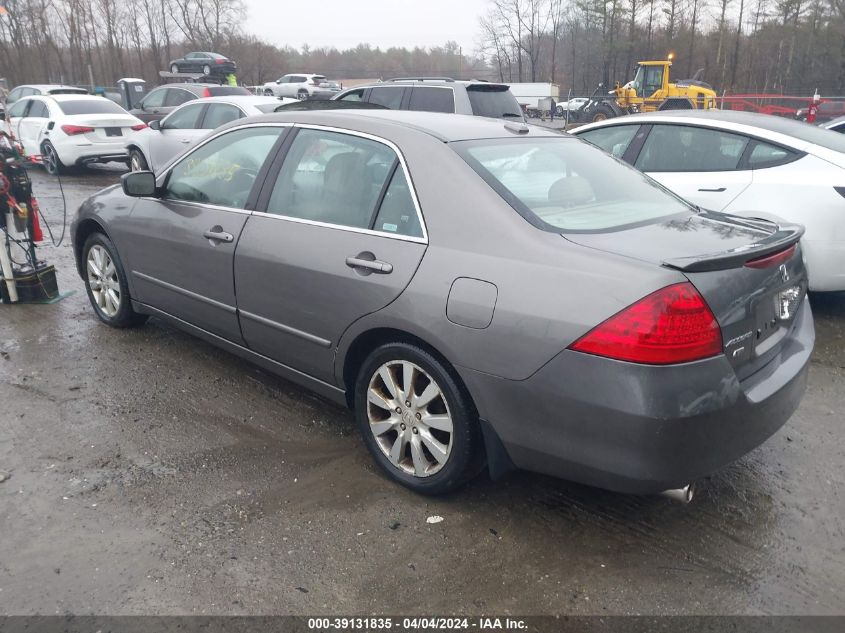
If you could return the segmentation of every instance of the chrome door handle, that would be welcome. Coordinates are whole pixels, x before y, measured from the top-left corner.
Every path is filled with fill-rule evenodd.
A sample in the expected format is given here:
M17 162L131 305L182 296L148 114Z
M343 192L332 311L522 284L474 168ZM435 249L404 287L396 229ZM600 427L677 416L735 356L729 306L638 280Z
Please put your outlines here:
M185 144L190 143L190 139L181 139L180 142Z
M204 237L210 240L228 243L234 242L234 237L232 234L228 233L218 230L210 230L203 233Z
M390 274L393 270L392 264L383 261L377 260L364 259L359 257L350 257L352 256L346 258L346 265L351 268L356 269L361 269L380 274Z
M720 193L726 191L726 187L722 187L718 188L701 188L697 190L700 192L713 192Z

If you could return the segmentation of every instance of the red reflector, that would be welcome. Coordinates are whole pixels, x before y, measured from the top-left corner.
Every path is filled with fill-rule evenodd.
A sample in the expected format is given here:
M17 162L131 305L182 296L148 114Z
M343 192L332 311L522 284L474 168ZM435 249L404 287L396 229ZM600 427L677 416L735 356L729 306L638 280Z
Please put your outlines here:
M131 126L131 130L135 131L139 131L148 127L148 125L144 123L142 123Z
M87 133L94 132L94 128L89 126L85 126L66 124L61 126L62 131L69 136Z
M793 244L792 246L782 251L762 257L750 260L744 265L751 268L760 269L777 266L791 259L795 253L797 246Z
M586 353L630 362L660 365L689 362L718 355L722 352L722 340L720 327L707 304L691 283L684 282L661 289L645 297L602 323L571 345L570 349Z
M212 96L210 90L207 88L205 88L203 92L203 97L210 97Z

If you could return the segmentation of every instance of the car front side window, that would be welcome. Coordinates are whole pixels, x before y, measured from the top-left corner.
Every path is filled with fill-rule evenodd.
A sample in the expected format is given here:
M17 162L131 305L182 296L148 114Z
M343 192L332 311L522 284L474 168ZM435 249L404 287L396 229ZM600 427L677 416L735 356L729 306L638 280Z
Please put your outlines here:
M342 133L310 129L301 129L289 150L270 197L267 213L355 228L368 229L372 227L377 205L398 162L397 154L385 144L372 140Z
M11 118L19 118L24 116L28 106L31 100L20 100L15 102L13 106L8 110L8 116Z
M206 104L198 103L189 105L179 109L171 114L162 121L161 129L197 129L200 115Z
M172 168L167 178L163 197L167 200L193 202L239 209L243 209L258 173L284 128L267 126L243 128L220 135L191 152Z
M636 168L645 172L700 172L736 170L749 139L746 137L710 128L665 124L667 125L654 125L635 163Z
M142 101L142 108L147 108L162 107L163 105L167 90L166 89L152 90Z
M607 152L618 158L622 157L629 146L639 128L639 125L615 125L586 131L577 135L581 138L597 146Z

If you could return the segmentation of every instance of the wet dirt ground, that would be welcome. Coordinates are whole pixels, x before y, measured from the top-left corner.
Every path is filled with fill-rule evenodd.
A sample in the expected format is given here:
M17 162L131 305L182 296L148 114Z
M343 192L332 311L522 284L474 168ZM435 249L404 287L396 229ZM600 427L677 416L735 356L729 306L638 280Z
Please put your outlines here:
M0 306L0 469L11 476L0 485L0 614L483 614L845 614L845 441L845 296L814 297L818 339L808 392L798 412L779 433L743 460L701 482L696 501L684 507L664 499L624 496L520 472L495 483L483 476L460 493L438 500L417 496L387 481L374 467L345 410L155 320L135 331L112 331L94 319L66 241L60 248L42 247L40 255L58 266L60 290L76 293L55 305ZM120 172L89 169L65 177L64 187L70 213L86 196L116 180ZM55 233L61 231L62 205L56 181L33 169L34 187ZM436 525L425 522L433 514L445 519Z

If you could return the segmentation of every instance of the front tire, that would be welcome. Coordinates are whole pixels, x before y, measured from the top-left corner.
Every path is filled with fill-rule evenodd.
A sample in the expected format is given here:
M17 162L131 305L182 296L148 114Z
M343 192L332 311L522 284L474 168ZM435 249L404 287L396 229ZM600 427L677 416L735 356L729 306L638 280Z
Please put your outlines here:
M205 76L209 76L211 73L211 67L207 65L203 66L203 73Z
M272 90L270 89L265 89L264 92L264 96L272 97L275 96Z
M363 363L356 381L354 404L356 418L366 446L378 464L389 477L416 492L428 495L445 494L458 488L477 473L482 444L477 414L469 396L445 364L423 348L403 342L384 344L374 350Z
M306 90L302 89L298 91L297 95L297 99L302 100L307 100L309 96L309 94Z
M616 116L616 114L610 106L604 104L600 104L591 114L590 117L590 121L593 122L603 121Z
M42 151L43 165L48 174L56 176L63 170L64 166L57 153L53 145L48 140L42 144Z
M142 152L137 149L132 149L129 154L129 167L131 172L144 171L150 170L148 164Z
M179 67L175 64L172 64L170 69L172 74L177 74L181 71L179 71Z
M103 323L116 328L124 328L138 326L147 321L147 316L136 313L132 306L125 272L114 245L108 237L101 233L92 233L83 244L82 259L84 270L84 280L87 294L97 316Z

